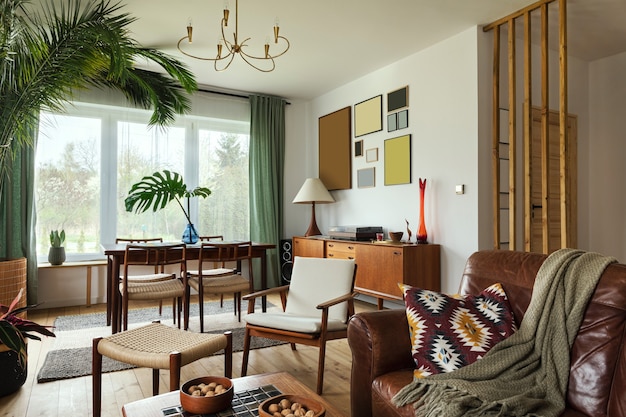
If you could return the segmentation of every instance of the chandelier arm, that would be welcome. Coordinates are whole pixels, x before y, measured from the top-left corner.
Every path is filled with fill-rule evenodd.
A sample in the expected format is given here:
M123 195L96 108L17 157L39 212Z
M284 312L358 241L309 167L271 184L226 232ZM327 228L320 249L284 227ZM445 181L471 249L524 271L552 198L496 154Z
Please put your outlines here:
M243 49L244 46L249 46L244 43L252 38L247 38L240 46L240 48L239 53L248 57L249 58L257 60L263 60L267 59L267 60L279 57L286 53L289 49L290 45L289 41L285 38L281 36L278 37L284 39L287 44L286 49L280 53L276 55L272 55L264 56L257 56L246 53Z
M182 41L189 38L185 36L178 41L177 48L183 55L196 59L206 61L221 61L231 56L234 56L233 52L229 49L229 53L226 55L222 57L218 58L210 58L197 56L186 52L180 47Z
M214 70L218 72L221 72L225 70L230 66L234 59L235 55L236 54L232 53L226 56L226 57L230 56L230 59L226 65L222 68L221 69L217 67L218 62L216 59L214 62Z
M270 72L274 70L275 68L275 63L273 58L272 57L266 58L259 58L245 54L241 53L241 57L246 63L259 71L264 72ZM248 58L264 61L271 61L272 65L273 66L269 69L265 69L261 68L250 61Z

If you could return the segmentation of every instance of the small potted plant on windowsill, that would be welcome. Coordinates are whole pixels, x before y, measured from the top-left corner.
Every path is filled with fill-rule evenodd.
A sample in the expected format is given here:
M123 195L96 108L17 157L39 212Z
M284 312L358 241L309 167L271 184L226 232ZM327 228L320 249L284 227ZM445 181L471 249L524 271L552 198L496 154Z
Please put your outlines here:
M50 232L50 247L48 256L48 260L51 265L62 265L66 258L64 246L63 245L65 241L65 232L63 229L59 234L59 230L54 230Z
M55 334L47 327L21 317L22 313L33 307L34 305L17 308L17 306L25 289L21 289L16 297L9 306L0 304L0 375L4 375L0 380L0 396L4 396L13 392L23 385L27 377L27 350L26 339L41 340L41 338L33 333L37 333L47 336L55 337Z

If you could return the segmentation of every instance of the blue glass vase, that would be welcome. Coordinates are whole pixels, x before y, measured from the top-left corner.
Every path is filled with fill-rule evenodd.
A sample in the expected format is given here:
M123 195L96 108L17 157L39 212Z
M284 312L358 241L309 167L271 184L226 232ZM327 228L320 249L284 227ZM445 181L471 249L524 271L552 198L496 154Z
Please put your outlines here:
M192 223L188 223L183 233L182 238L182 242L186 244L195 244L198 240L199 239L198 234L193 224Z

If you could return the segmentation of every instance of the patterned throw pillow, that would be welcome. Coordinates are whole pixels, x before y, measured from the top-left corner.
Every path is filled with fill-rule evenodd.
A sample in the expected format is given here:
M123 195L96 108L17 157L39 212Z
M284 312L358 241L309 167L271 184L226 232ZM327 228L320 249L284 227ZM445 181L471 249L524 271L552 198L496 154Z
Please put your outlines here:
M409 322L412 353L416 366L413 377L420 378L434 374L450 372L481 359L495 344L513 334L516 328L512 310L502 286L498 283L490 286L477 295L448 295L418 288L403 284L398 284L404 295L407 317Z

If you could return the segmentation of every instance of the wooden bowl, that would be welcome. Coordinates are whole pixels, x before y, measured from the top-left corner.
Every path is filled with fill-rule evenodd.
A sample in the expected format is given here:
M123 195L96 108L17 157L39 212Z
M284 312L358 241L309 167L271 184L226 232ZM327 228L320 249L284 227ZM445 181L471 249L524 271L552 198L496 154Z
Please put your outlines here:
M392 241L395 242L400 242L401 238L402 239L404 232L389 232L389 235Z
M268 398L259 405L259 417L273 417L273 414L269 410L270 405L279 404L284 399L289 400L290 404L298 403L308 410L314 411L314 417L323 417L325 414L325 408L317 401L305 396L287 394L283 394L274 397Z
M230 407L231 406L234 393L232 381L229 378L216 376L205 376L190 380L184 383L180 390L180 399L182 408L189 413L198 414L205 414L216 413ZM198 386L201 384L210 385L208 384L215 383L223 386L227 390L217 395L208 397L204 396L194 396L189 393L189 388L193 386Z

